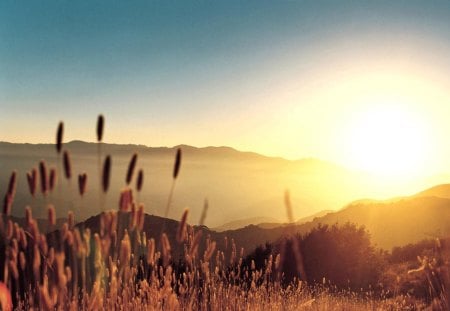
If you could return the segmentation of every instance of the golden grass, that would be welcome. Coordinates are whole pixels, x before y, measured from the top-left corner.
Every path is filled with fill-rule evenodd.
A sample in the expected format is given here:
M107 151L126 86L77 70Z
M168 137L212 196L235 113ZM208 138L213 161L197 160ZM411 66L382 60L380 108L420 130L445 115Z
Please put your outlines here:
M0 285L0 303L3 310L11 309L11 299L17 310L39 309L44 310L262 310L393 310L419 309L425 306L420 302L400 295L393 298L376 297L370 292L355 293L330 291L325 282L322 286L310 287L300 280L296 280L285 288L280 281L284 254L273 254L262 269L256 270L254 261L248 270L242 266L243 252L238 253L238 245L226 239L225 248L230 247L228 252L218 249L216 242L207 237L204 254L198 254L203 233L201 228L188 225L188 208L183 213L175 238L184 248L182 264L177 263L178 258L172 258L172 246L166 231L158 237L147 237L143 230L145 218L143 203L135 202L132 189L128 187L121 192L119 210L103 211L100 216L100 228L94 233L83 225L75 225L74 212L69 212L66 222L57 230L46 233L40 232L32 213L32 207L25 208L26 223L23 228L10 220L8 207L0 221L0 235L5 247L3 279ZM42 160L39 164L41 191L43 196L57 184L55 169L51 169L49 186L46 163ZM111 165L111 157L107 156L103 166L101 190L106 193L109 185ZM167 217L175 181L179 174L181 163L181 149L178 149L175 158L173 181L166 211ZM37 186L36 169L32 169L27 175L30 193L33 197ZM63 166L66 178L71 178L71 167L69 154L66 149L63 154ZM9 209L15 190L16 172L13 172L7 194ZM79 174L78 181L79 195L83 196L87 187L87 174ZM435 308L448 306L448 288L437 288L438 294L442 294L442 304L434 304ZM56 223L56 208L50 205L48 209L49 228L54 228ZM127 185L131 182L137 157L134 153L126 177ZM104 117L99 115L97 126L97 140L101 141L103 134ZM300 275L304 275L300 249L295 249L295 254ZM428 273L437 273L437 266L425 261L422 268ZM293 220L292 211L288 191L285 197L289 220ZM143 171L139 170L136 190L141 191L143 180ZM206 199L200 222L204 223L208 206ZM60 122L57 143L62 143L62 127ZM448 271L438 271L444 275L448 278ZM62 147L57 146L58 154Z

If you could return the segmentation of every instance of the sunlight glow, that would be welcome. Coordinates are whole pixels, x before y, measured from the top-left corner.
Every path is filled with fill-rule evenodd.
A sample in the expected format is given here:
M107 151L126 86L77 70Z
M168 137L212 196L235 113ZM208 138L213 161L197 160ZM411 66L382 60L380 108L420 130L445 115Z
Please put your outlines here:
M347 149L348 159L353 166L377 175L392 177L401 176L407 177L421 174L426 168L427 154L429 138L427 133L426 124L416 115L404 105L388 100L378 99L365 105L366 109L356 114L352 123L348 125L346 136L347 145L343 147Z

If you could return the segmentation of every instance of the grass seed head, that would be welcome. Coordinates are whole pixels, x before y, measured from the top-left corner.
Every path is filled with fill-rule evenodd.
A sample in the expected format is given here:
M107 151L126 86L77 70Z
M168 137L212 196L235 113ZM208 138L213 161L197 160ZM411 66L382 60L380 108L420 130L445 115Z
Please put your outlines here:
M126 177L126 184L129 185L131 181L134 174L134 172L137 161L138 156L137 153L134 153L131 158L128 167Z
M81 173L83 174L79 174L78 179L79 193L82 197L85 194L87 186L87 174L85 173Z
M97 122L96 135L97 133L97 141L100 142L102 141L104 128L104 119L103 115L100 114L98 117Z
M45 163L44 160L41 160L39 164L40 181L41 187L41 191L43 195L46 195L48 190L48 183L47 172L47 168Z
M216 243L217 242L213 241L208 245L206 252L205 250L204 259L205 262L209 262L216 248Z
M55 209L53 205L49 205L48 208L48 222L50 226L55 226L56 224L56 213Z
M72 175L71 163L70 156L69 152L66 149L63 153L63 162L65 177L68 179L70 179Z
M186 208L183 213L180 221L179 224L176 237L178 243L182 243L185 241L187 233L187 219L189 211L190 210Z
M133 202L133 196L132 191L130 188L126 188L121 191L119 202L119 210L123 212L125 212L129 211L131 206Z
M174 165L173 174L173 179L176 179L179 173L180 168L181 164L182 153L180 148L178 148L177 151Z
M150 265L154 265L155 251L155 240L152 238L148 240L147 247L147 263Z
M30 226L31 223L33 219L32 215L32 211L30 206L26 206L25 211L26 225L29 226Z
M136 188L139 193L142 189L144 180L144 176L143 169L140 169L138 173L138 175L136 183Z
M14 170L11 174L9 181L8 188L8 194L9 194L13 197L15 196L17 184L17 172Z
M202 236L202 232L203 231L199 230L195 233L193 240L193 241L189 250L189 256L192 258L196 256L197 255L198 247L199 247Z
M60 122L57 129L56 142L56 150L59 155L62 149L63 134L64 126L63 122Z
M102 176L102 184L103 192L105 193L108 191L110 183L111 165L111 157L109 154L105 159L103 167Z
M53 191L57 181L57 177L56 170L55 168L51 168L49 174L49 191L51 192Z
M162 251L163 259L164 266L167 266L169 263L171 259L171 247L170 242L166 233L162 233L161 238Z
M27 179L30 193L34 198L36 189L37 182L36 178L37 174L37 171L34 167L31 171L27 172Z
M125 233L120 245L120 254L119 256L120 260L120 264L122 268L128 266L131 256L131 244L129 236L127 231L125 229Z
M3 208L3 214L6 215L10 215L11 211L12 204L13 200L11 194L7 193L6 193L4 197Z
M144 205L141 203L138 208L137 215L137 227L139 231L142 231L144 227L145 215L144 209Z

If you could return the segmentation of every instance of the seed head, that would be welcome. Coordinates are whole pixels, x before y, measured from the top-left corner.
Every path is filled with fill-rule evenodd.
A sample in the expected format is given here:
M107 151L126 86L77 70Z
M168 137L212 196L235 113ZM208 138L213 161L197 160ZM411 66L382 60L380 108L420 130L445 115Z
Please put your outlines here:
M41 191L43 195L46 195L48 189L48 185L47 170L44 160L41 160L39 164L40 177L41 185Z
M26 225L29 226L30 226L33 219L32 216L32 211L30 206L26 206L25 211L26 221Z
M139 231L142 231L144 227L145 215L144 210L144 206L143 204L139 204L139 207L137 213L137 226Z
M63 122L60 122L57 129L56 142L56 148L58 155L61 152L62 148L63 132L64 126Z
M11 195L8 193L6 193L4 197L3 208L3 214L6 215L10 215L11 211L12 204L13 200Z
M176 237L178 243L181 243L185 241L186 237L187 229L186 230L187 224L187 219L189 210L186 208L183 213L181 220L179 223L178 229Z
M97 136L97 141L100 142L101 142L103 137L104 123L104 119L103 115L99 115L97 121L97 130L96 128Z
M171 246L168 238L165 232L161 236L162 251L164 266L167 266L170 261L171 257Z
M216 242L214 241L208 245L207 251L206 249L204 256L204 261L207 262L209 261L213 254L216 248Z
M36 178L37 174L37 170L34 168L29 172L27 172L27 178L30 194L34 197L36 189L37 182Z
M176 179L179 173L179 169L180 169L182 153L180 148L178 148L177 151L175 161L173 172L173 178Z
M135 165L136 167L137 157L138 157L137 153L134 153L132 156L131 160L130 160L127 172L126 179L126 184L129 185L132 179L134 173Z
M81 174L79 174L78 178L79 192L82 197L86 191L87 183L87 174L85 173Z
M119 255L120 261L120 265L123 266L123 267L128 265L130 261L131 255L131 244L129 236L127 231L125 231L124 237L121 242L120 247L120 257Z
M11 174L9 181L8 188L8 194L9 194L13 197L15 196L17 181L17 172L14 170Z
M192 244L190 248L189 253L190 257L192 257L196 256L198 248L198 245L199 247L202 236L202 231L200 230L195 233Z
M49 205L48 208L48 222L50 226L55 226L56 224L56 214L55 209L53 205Z
M56 184L57 179L56 170L55 168L51 168L50 170L49 177L49 188L50 192L52 192Z
M111 157L109 154L105 159L103 167L102 178L102 187L105 194L108 190L110 182L111 163Z
M70 155L68 151L66 149L63 154L63 161L65 177L68 179L70 179L72 174L71 165Z
M142 188L144 180L144 178L143 169L140 169L138 173L138 175L136 183L136 188L138 192L140 192Z
M132 191L130 188L125 188L125 189L121 191L119 203L119 210L124 212L129 211L130 208L133 202L133 198Z
M147 247L147 262L149 265L153 265L154 264L155 250L155 240L152 238L148 240Z

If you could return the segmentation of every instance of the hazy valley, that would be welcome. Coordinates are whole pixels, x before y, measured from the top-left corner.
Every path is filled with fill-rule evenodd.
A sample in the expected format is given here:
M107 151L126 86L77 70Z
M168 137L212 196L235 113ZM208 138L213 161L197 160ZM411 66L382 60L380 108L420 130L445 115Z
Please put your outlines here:
M283 192L289 188L292 197L294 217L300 219L325 210L338 210L356 199L377 197L387 190L370 183L369 178L361 173L352 172L333 164L313 159L291 161L279 158L266 157L255 153L241 152L225 147L198 148L187 146L181 146L183 151L183 169L177 183L169 217L177 220L186 206L191 210L190 222L197 224L205 199L209 201L209 209L205 224L212 228L219 227L229 222L248 218L263 217L262 221L255 220L250 223L265 222L286 222L286 215L283 203ZM133 152L138 152L137 167L144 169L144 182L143 189L136 199L145 204L145 210L147 214L163 215L170 187L174 148L156 148L134 145L101 144L102 156L111 155L112 161L111 190L104 200L103 209L114 209L118 207L119 192L125 185L125 176L128 163ZM70 183L59 174L60 186L47 198L57 206L58 217L63 217L69 210L73 210L79 220L100 213L99 197L98 148L96 144L75 141L65 144L71 155L74 175ZM33 203L35 216L45 217L45 199L38 193L34 200L27 191L26 172L37 166L40 159L45 159L50 167L56 167L61 170L61 160L57 160L53 144L22 144L0 143L0 189L6 189L11 170L17 170L19 183L12 214L22 215L26 205ZM87 193L81 201L77 188L77 174L87 172L88 180Z
M367 197L370 192L361 181L361 176L334 165L313 159L294 161L266 157L253 153L241 152L225 147L198 148L187 146L181 146L184 154L183 169L177 184L169 218L178 220L184 208L190 207L190 224L197 225L206 197L209 203L206 222L211 234L220 242L225 235L235 239L237 244L249 251L258 245L274 241L287 232L305 233L320 224L344 224L348 222L365 226L371 235L373 243L385 249L416 242L421 240L450 234L450 185L440 185L407 197L399 197L383 201L367 199L359 200L354 198ZM143 190L135 198L145 204L145 212L150 215L161 216L167 203L174 152L174 148L150 148L145 146L101 144L101 152L112 156L111 190L104 199L98 196L98 148L96 144L74 141L65 145L71 153L74 177L68 182L60 173L59 187L46 199L39 193L33 199L28 192L25 174L30 168L35 167L40 159L46 159L49 166L61 167L61 163L55 158L54 145L39 145L0 143L1 188L6 189L10 172L16 169L18 173L18 186L12 214L22 217L26 205L32 205L34 217L46 219L45 201L51 201L57 208L57 216L62 224L69 210L73 210L77 221L99 214L102 210L117 209L120 191L125 185L126 169L132 153L138 152L137 168L143 168L145 173ZM295 224L287 224L282 194L287 187L291 190L294 206ZM88 174L88 192L82 199L79 195L76 178L82 171ZM161 229L161 222L152 221L156 226L149 234ZM46 222L42 219L41 226L45 227ZM106 202L101 207L100 200Z

